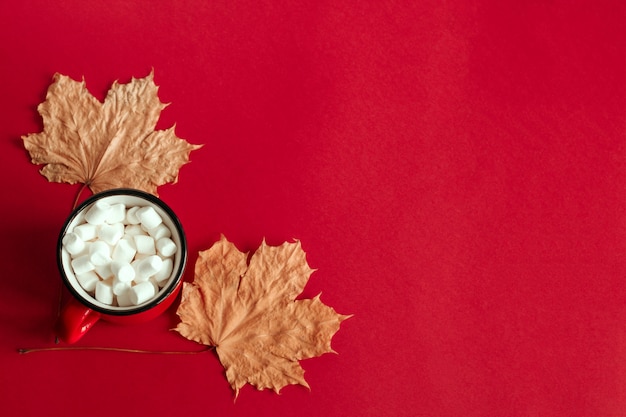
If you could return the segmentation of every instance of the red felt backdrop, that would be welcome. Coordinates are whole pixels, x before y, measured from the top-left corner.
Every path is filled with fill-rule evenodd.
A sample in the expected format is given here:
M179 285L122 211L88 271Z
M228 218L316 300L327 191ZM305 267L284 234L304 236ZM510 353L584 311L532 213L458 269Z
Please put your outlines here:
M5 1L0 8L0 167L2 171L0 331L0 414L4 416L214 415L333 416L626 416L626 9L623 1L476 1L295 2L115 1ZM337 352L301 362L312 391L290 385L279 395L244 387L236 404L216 355L148 355L90 351L17 354L17 348L54 346L52 331L60 282L54 258L55 240L79 187L46 182L23 149L20 136L43 129L37 110L55 71L85 81L90 91L101 100L113 81L145 76L153 69L162 101L172 103L162 112L159 129L175 125L178 136L205 147L191 154L192 162L181 169L179 183L160 187L160 196L179 214L188 235L191 262L223 234L243 250L254 250L265 237L271 245L299 238L315 271L302 296L322 295L322 301L344 314L354 314L334 337L332 345ZM199 347L169 330L178 322L173 310L149 324L129 327L99 323L78 345L191 351Z

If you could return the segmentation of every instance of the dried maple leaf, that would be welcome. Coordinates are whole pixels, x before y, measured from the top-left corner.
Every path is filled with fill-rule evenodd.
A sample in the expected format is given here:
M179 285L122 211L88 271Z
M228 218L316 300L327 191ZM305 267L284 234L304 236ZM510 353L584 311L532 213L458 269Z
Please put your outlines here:
M277 247L269 246L264 242L247 263L247 254L241 252L223 237L208 250L201 252L195 266L195 275L193 283L185 283L177 313L181 320L175 330L185 337L199 343L215 347L220 360L225 369L227 378L237 397L241 387L248 383L260 390L268 388L278 393L282 387L291 384L298 384L308 387L299 360L318 356L327 352L333 352L330 345L331 338L339 329L340 323L350 316L340 315L320 301L319 295L312 299L294 300L303 289L313 271L308 265L299 242L283 244Z
M189 161L189 153L201 146L192 145L176 136L173 127L166 130L154 130L161 112L166 106L157 96L158 87L153 83L153 73L144 78L131 80L128 84L113 83L103 103L99 101L88 92L84 81L78 82L56 73L47 93L46 100L37 107L43 119L44 130L40 133L26 135L22 138L34 164L46 164L40 171L50 182L83 183L94 193L113 188L126 187L139 189L157 195L157 186L177 181L179 168Z

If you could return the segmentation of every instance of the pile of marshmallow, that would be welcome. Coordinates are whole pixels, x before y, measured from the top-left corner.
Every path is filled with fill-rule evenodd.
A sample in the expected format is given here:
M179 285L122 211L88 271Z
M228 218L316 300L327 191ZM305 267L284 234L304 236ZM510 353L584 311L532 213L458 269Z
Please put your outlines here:
M71 267L80 286L93 297L103 304L122 307L136 306L151 300L168 281L173 269L173 258L178 249L176 244L171 238L171 230L163 223L163 219L152 206L137 206L127 207L122 203L110 204L103 200L98 200L85 211L84 221L66 232L62 239L63 248L69 253Z

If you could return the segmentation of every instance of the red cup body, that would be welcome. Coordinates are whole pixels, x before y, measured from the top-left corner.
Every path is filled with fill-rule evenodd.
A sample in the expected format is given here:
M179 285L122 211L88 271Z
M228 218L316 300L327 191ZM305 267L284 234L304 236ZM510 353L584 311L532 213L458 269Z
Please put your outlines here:
M182 278L186 264L187 254L185 235L179 220L174 213L166 204L156 197L139 190L129 189L114 189L92 196L74 210L65 223L60 234L57 246L57 256L59 269L64 283L73 297L63 306L56 325L56 332L59 339L67 343L74 343L84 336L99 320L125 325L144 323L157 317L165 312L172 304L182 288ZM85 212L93 203L101 199L105 199L110 202L123 202L130 205L151 205L162 215L164 223L171 229L172 239L177 243L178 249L174 259L174 266L172 274L166 284L153 299L141 305L126 308L107 306L99 302L80 287L70 265L70 255L63 249L62 240L64 235L81 222Z

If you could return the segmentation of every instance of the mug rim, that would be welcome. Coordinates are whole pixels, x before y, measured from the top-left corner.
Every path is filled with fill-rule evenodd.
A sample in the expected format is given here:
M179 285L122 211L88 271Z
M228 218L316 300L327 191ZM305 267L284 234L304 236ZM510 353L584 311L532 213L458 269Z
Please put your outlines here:
M157 306L166 300L176 289L182 280L187 260L187 251L186 236L179 218L169 206L162 200L154 195L141 190L130 188L116 188L103 191L87 198L74 209L64 222L57 241L57 266L61 275L64 285L77 300L87 307L104 315L119 316L129 316L145 312ZM126 195L137 197L157 206L165 212L169 217L180 238L180 247L181 255L179 264L175 274L175 279L159 292L159 294L147 303L125 309L108 309L92 302L84 297L72 284L67 276L62 258L63 245L62 241L69 226L74 220L86 207L103 198L119 195Z

